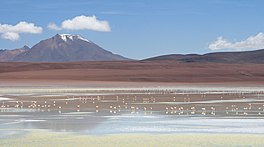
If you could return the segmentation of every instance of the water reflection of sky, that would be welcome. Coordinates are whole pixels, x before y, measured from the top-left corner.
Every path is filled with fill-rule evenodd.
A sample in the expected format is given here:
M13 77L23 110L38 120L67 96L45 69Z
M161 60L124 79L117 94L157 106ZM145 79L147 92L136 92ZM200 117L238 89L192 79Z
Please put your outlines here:
M218 118L202 117L174 116L158 115L159 114L149 115L145 115L141 113L136 114L124 113L120 115L107 115L103 112L99 113L77 113L79 112L59 114L51 112L45 114L36 112L27 115L26 112L14 116L10 115L0 116L0 136L3 137L9 135L17 135L32 129L42 129L57 132L69 132L73 133L95 135L115 134L144 133L164 134L171 133L231 133L262 134L264 131L264 119L254 118L228 118L222 117Z
M215 118L191 117L168 116L160 115L156 116L128 115L122 115L120 116L108 116L108 120L101 123L94 129L90 131L94 134L108 134L131 133L156 133L158 134L163 133L167 134L168 133L245 133L262 134L264 131L264 119L241 119L219 118L215 119Z

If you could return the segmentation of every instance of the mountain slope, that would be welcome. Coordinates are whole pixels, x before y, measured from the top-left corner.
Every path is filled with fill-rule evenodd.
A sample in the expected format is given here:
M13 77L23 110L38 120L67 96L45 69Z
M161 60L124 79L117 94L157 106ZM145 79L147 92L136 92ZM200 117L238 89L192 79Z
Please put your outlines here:
M143 61L159 61L166 60L170 61L187 62L202 62L221 63L255 63L260 64L264 63L264 49L261 49L261 50L234 52L218 52L205 54L201 55L197 54L185 54L187 55L179 54L175 54L159 56L146 59Z
M12 61L16 56L29 50L30 48L28 46L24 46L24 47L18 49L10 50L0 50L0 62Z
M19 62L62 62L85 61L108 61L123 60L127 60L127 58L125 58L119 55L114 54L106 50L105 50L94 43L86 39L85 39L78 35L62 34L58 34L53 37L52 38L41 41L26 52L24 52L15 57L12 61Z
M157 61L168 60L172 60L177 61L187 58L192 58L200 56L201 55L195 54L185 54L187 55L183 54L167 54L169 55L165 55L153 57L142 60L145 61Z

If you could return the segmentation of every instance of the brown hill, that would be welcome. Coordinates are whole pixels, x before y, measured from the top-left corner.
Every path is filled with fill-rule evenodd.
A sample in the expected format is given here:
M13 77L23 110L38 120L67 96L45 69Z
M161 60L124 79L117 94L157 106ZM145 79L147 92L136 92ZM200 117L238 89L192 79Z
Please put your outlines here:
M30 48L28 46L24 46L24 47L18 49L10 50L0 50L0 62L7 61L12 61L16 56L29 50Z
M187 55L181 54L175 54L159 56L146 59L143 61L154 61L171 60L181 62L195 62L199 63L203 62L220 63L253 63L260 64L264 63L264 49L260 50L251 51L235 52L218 52L205 54L201 55L197 54L185 54Z

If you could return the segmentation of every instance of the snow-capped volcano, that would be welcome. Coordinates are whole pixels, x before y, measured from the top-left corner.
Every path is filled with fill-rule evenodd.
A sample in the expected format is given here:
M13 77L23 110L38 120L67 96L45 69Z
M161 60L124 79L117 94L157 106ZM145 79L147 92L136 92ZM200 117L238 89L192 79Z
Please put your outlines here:
M84 38L79 35L65 34L58 34L61 38L62 40L66 41L71 40L72 41L76 39L82 40L88 42L93 43L89 40Z
M41 41L30 49L25 52L22 53L13 58L12 61L21 62L61 62L84 61L104 61L123 60L127 60L127 58L125 58L119 55L115 54L112 53L102 48L91 41L80 36L81 35L61 34L56 34L56 35L48 39Z

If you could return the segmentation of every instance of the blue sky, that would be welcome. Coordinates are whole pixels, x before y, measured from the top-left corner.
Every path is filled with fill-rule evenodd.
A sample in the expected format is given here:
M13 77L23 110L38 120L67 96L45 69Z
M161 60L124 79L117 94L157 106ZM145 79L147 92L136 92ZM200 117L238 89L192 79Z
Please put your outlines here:
M264 11L264 1L260 0L111 0L48 0L43 1L29 0L2 0L0 3L0 23L3 27L4 24L14 26L22 21L32 23L36 26L42 28L42 31L27 33L19 32L19 37L14 40L5 39L6 31L0 28L0 49L11 49L21 47L25 45L31 46L37 43L41 40L51 37L58 33L78 34L96 43L102 47L113 52L130 58L141 59L158 55L176 53L204 53L216 51L232 51L258 49L264 47L264 21L263 17ZM98 21L106 21L111 30L105 31L99 31L95 29L84 28L80 29L69 29L61 27L61 23L66 20L71 20L78 16L83 16L90 17L95 16ZM53 23L60 27L59 31L47 28L48 23Z

